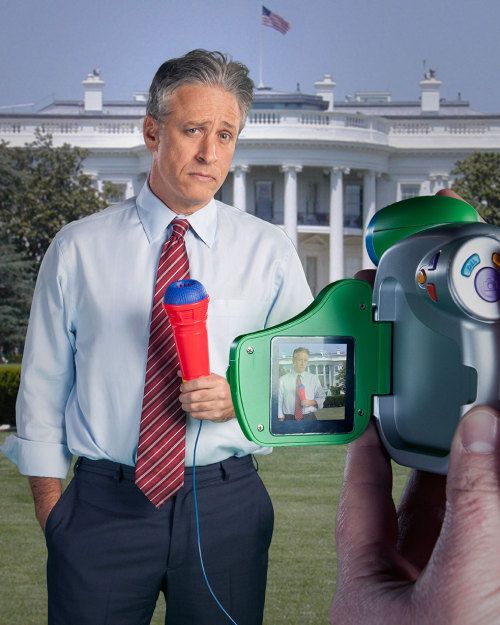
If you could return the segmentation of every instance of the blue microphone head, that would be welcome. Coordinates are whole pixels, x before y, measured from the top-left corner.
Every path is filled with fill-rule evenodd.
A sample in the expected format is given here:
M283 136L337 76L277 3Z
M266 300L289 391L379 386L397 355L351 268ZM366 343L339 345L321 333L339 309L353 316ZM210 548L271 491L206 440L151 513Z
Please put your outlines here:
M165 292L163 300L164 304L173 305L182 305L196 303L208 297L208 295L203 285L199 281L192 279L185 279L173 282L168 286Z

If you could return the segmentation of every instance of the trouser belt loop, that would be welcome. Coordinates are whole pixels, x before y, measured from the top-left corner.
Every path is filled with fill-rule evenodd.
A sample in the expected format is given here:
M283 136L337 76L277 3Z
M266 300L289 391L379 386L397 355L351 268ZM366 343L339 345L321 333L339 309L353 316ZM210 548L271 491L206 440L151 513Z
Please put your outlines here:
M230 478L230 473L228 469L224 466L224 462L221 462L220 465L221 472L223 481L228 481Z
M121 482L123 481L124 477L124 472L123 467L121 464L116 467L115 477L116 481Z

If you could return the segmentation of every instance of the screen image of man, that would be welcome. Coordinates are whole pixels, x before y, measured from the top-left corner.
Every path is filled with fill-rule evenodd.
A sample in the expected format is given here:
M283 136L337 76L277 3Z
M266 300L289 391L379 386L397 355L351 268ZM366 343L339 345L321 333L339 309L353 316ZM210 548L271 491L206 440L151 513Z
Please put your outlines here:
M221 603L239 625L262 624L269 546L274 525L271 500L253 465L252 455L271 451L249 442L238 426L225 373L233 337L277 324L299 313L313 300L295 248L280 228L213 199L226 177L253 98L253 85L245 66L220 53L197 50L161 64L151 84L143 130L144 142L151 156L150 174L138 196L67 225L56 235L44 257L35 289L25 347L17 406L17 434L9 437L2 450L30 480L37 518L45 534L48 551L47 573L49 625L148 625L160 591L166 596L168 625L214 625L227 622L206 587L199 561L193 505L192 478L193 450L200 419L204 422L196 453L197 489L204 563L210 582ZM208 330L211 375L182 383L170 325L162 307L162 296L169 282L189 277L200 281L209 293ZM62 487L73 457L77 457L74 476L63 494Z
M309 356L309 350L304 347L298 347L293 351L292 358L293 370L280 377L279 382L278 415L278 421L294 420L299 421L316 419L316 411L323 407L326 394L317 375L307 371Z

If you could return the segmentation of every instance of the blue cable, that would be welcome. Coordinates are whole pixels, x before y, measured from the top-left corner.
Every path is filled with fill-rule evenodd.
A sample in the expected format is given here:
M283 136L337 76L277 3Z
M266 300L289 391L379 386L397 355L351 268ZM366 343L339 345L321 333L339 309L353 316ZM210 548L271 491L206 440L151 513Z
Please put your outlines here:
M233 619L225 609L215 594L208 580L204 565L202 554L201 545L199 520L198 507L196 489L196 451L199 437L203 423L200 419L199 427L195 442L193 456L193 493L197 539L200 563L206 585L213 598L220 609L233 625L237 625L236 621Z

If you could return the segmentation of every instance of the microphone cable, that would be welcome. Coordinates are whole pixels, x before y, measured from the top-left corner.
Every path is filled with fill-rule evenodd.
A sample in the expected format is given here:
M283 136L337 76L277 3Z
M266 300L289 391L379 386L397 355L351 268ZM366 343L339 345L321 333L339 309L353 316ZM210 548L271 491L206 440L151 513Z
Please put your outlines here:
M234 619L230 615L223 606L217 597L210 584L206 573L202 554L200 532L199 516L198 507L196 487L196 453L198 441L202 427L204 421L200 420L199 426L195 442L193 454L193 494L197 540L200 564L203 575L206 585L216 604L233 625L238 625Z

